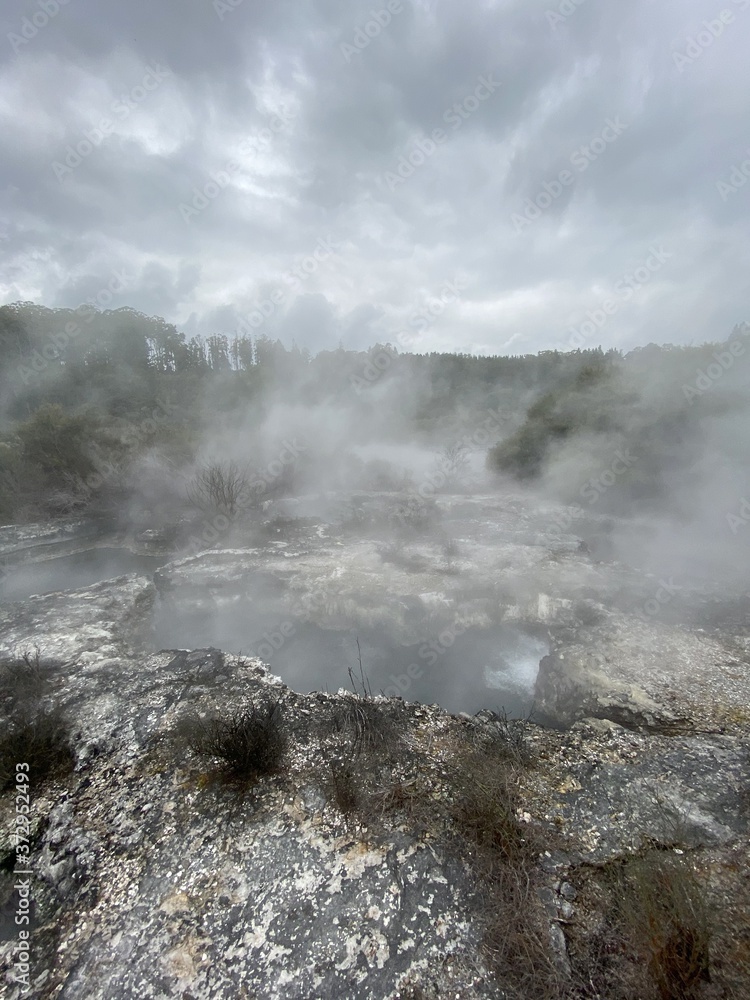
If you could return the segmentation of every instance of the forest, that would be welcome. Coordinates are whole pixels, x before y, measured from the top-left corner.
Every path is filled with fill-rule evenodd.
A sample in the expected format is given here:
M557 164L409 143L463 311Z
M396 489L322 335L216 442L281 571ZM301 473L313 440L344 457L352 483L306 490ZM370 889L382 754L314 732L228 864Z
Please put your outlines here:
M739 503L749 463L747 442L740 430L748 408L748 324L738 324L726 338L697 346L649 345L625 353L598 347L512 356L401 352L392 344L379 344L364 352L340 348L315 354L268 338L220 334L188 340L172 323L131 310L53 309L22 302L0 307L0 522L24 523L70 515L96 516L121 525L130 520L167 521L190 509L198 478L212 462L230 462L250 484L255 507L268 498L316 490L356 489L417 491L428 468L442 469L435 489L534 488L567 503L599 503L597 510L631 514L668 507L672 515L679 514L682 496L694 499L730 470Z

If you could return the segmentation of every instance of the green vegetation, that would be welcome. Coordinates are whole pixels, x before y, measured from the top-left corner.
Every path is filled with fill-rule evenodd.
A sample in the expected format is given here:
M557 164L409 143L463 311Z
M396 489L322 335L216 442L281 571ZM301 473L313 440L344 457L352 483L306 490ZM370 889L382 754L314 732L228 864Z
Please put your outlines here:
M721 345L646 347L625 355L599 348L513 357L474 357L463 354L400 354L386 345L362 351L340 349L312 355L266 338L219 334L190 341L170 323L126 308L111 311L46 309L26 302L0 307L0 395L4 408L0 436L0 523L25 522L64 514L135 517L143 510L152 527L217 510L253 509L266 497L318 487L322 473L327 487L402 492L408 500L383 528L413 533L433 528L430 501L436 491L462 488L473 451L486 450L490 470L526 481L541 477L559 456L588 456L594 473L607 469L617 448L630 449L638 459L620 472L602 507L617 502L659 504L673 488L675 477L689 488L695 459L715 424L746 413L747 364ZM302 413L319 406L336 409L338 426L347 428L346 444L309 432L307 419L276 438L264 423L277 403L292 400ZM416 444L435 454L435 468L421 477L390 461L360 458L356 448L372 444ZM242 442L236 495L217 499L212 467L230 465L212 446L215 441ZM726 432L710 443L718 463L741 468L748 458L742 436ZM567 501L577 497L587 472L585 462L557 487ZM354 510L351 527L356 530L361 511ZM373 382L361 378L366 370L377 374Z
M490 451L488 459L491 466L499 471L509 472L520 479L533 478L541 472L545 461L555 445L575 435L620 433L623 429L621 418L625 409L639 400L637 394L627 390L623 384L622 372L613 356L606 356L597 363L584 365L572 381L544 394L528 409L525 421L516 433Z
M586 360L601 355L596 351L565 355L555 352L522 358L476 358L460 355L434 354L424 356L388 354L389 368L378 378L378 393L356 392L352 383L384 348L377 346L370 351L323 351L315 357L266 338L218 335L191 341L166 321L126 308L111 311L47 309L26 302L0 307L0 394L4 407L0 436L0 523L26 522L66 514L110 515L143 507L158 521L154 498L163 499L166 520L210 508L214 489L210 473L216 454L200 452L212 434L235 440L238 427L259 427L279 397L304 407L336 406L351 429L352 444L413 439L442 452L442 462L453 476L463 471L466 459L460 445L445 446L462 426L469 435L494 410L516 404L519 397L544 391L577 371ZM249 434L240 474L250 507L266 494L295 490L325 467L329 486L354 482L363 489L412 491L416 485L402 469L381 460L362 461L351 451L316 440L308 455L302 448L293 462L278 461L285 440L260 442ZM426 504L415 493L414 504L397 513L398 527L419 528L426 522ZM186 485L191 482L194 502L188 503ZM218 508L235 508L231 497Z
M520 426L488 451L488 468L521 481L535 481L549 472L559 499L568 503L598 504L597 512L669 509L672 515L679 513L679 501L686 501L709 482L699 464L709 454L726 467L738 467L748 460L740 427L747 418L748 371L737 364L725 371L714 361L715 354L731 358L726 346L708 344L700 347L655 347L635 350L624 358L611 354L584 365L572 378L564 379L532 401ZM722 373L715 385L704 372L709 367ZM601 486L601 475L613 471L612 481Z

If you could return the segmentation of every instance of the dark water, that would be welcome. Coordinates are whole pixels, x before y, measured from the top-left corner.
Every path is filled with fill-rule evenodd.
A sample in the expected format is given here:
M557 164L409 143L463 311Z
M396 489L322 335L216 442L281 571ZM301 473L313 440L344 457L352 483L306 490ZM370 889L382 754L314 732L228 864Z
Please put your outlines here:
M399 695L409 701L439 704L450 712L506 709L510 716L526 716L532 708L532 692L540 659L549 651L545 641L514 627L472 628L459 635L448 629L417 644L402 645L384 630L326 629L314 624L284 617L270 603L241 599L235 602L181 608L168 600L161 603L155 618L155 640L159 648L196 648L212 646L236 653L260 657L287 685L299 691L351 689L350 668L361 693L360 654L366 683L374 694Z
M164 558L135 555L125 548L96 548L70 555L66 555L38 563L29 563L3 569L0 573L0 602L21 601L33 594L43 594L57 591L74 590L125 574L138 573L151 576L159 566L163 564Z
M283 605L280 592L258 579L255 586L231 599L213 600L207 591L205 600L176 601L168 595L157 603L153 623L154 648L199 648L209 646L260 658L293 689L301 691L351 689L350 668L357 679L357 689L362 690L359 660L360 654L366 684L373 694L399 695L409 701L439 704L451 712L505 709L512 716L526 716L532 707L532 691L540 659L549 651L544 640L515 627L474 628L462 633L449 629L411 645L402 645L385 630L326 629L312 623L291 618ZM163 557L137 556L123 548L99 548L38 563L17 566L0 577L0 602L19 601L33 595L76 589L132 572L150 576L164 563Z

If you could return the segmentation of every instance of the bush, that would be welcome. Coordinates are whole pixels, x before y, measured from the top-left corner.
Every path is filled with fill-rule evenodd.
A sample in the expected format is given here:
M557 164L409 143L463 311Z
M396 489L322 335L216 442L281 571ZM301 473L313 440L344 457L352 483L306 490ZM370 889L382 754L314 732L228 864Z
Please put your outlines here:
M204 465L197 472L187 489L187 499L199 512L211 514L221 514L230 518L251 507L257 498L249 473L234 462L217 462Z
M622 408L626 394L620 385L609 362L601 361L583 367L572 381L540 396L528 410L524 424L512 435L499 443L488 452L487 465L493 471L508 473L521 480L535 478L540 475L553 447L571 436L584 432L607 433L629 411Z
M428 568L429 562L424 556L417 554L409 554L405 549L404 544L393 541L377 545L377 552L383 562L392 564L408 572L423 572Z
M220 760L222 769L232 778L253 783L262 777L282 772L287 748L287 740L283 725L280 703L267 704L259 707L252 702L226 717L216 717L206 721L195 719L188 723L188 745L198 756Z
M468 851L468 858L476 875L482 903L483 951L497 980L503 984L508 996L525 1000L550 1000L561 997L561 973L550 945L549 924L538 891L537 859L542 847L533 829L519 819L516 781L520 768L529 761L521 734L503 716L498 716L493 726L481 735L474 734L472 746L456 755L450 774L452 828Z
M634 944L639 962L647 967L661 1000L686 1000L697 995L702 983L710 980L709 967L710 926L701 888L684 863L658 852L628 861L623 867L620 897L620 920L626 935Z
M335 760L330 762L330 777L326 787L327 796L345 817L356 816L363 808L364 803L362 781L362 776L353 765L353 761L341 761Z
M47 709L38 709L13 715L0 738L0 790L4 791L15 783L16 764L27 763L29 767L28 773L33 789L46 778L60 775L72 769L74 759L70 743L70 727L63 713L57 708Z
M491 875L499 864L509 864L526 867L536 855L528 836L529 830L516 817L516 796L512 785L513 779L492 755L474 751L460 757L455 763L452 783L454 794L452 817L456 829L472 849L476 861L482 870Z
M0 791L14 785L17 763L28 763L31 783L36 785L46 778L62 774L73 768L74 758L70 744L70 729L67 719L60 709L43 706L42 699L48 689L48 676L37 650L0 663L0 711L3 717L3 730L0 736Z
M449 561L460 556L461 550L458 542L455 538L447 537L441 542L441 548L444 558Z
M28 651L15 658L4 660L0 665L0 708L6 715L11 716L18 712L33 708L48 688L47 677L42 664L38 648L35 652Z
M696 879L687 855L676 856L662 849L652 848L633 856L612 860L586 870L579 870L579 908L596 916L571 928L568 947L576 981L593 985L599 995L618 1000L695 1000L705 995L704 984L710 982L710 953L713 936L712 916L705 901L705 890ZM719 988L711 996L730 995Z
M17 435L21 443L23 458L43 471L49 478L62 477L65 473L81 479L96 471L90 452L92 441L96 440L100 430L98 419L89 414L68 414L57 404L45 404L17 428Z
M396 727L391 717L387 714L385 706L375 701L368 695L347 694L338 701L333 716L333 727L336 732L346 733L350 737L352 750L355 754L386 746L396 738Z
M389 513L388 524L391 529L409 534L415 533L419 534L432 530L439 515L439 511L434 499L425 499L416 494L407 494L398 500L394 507Z

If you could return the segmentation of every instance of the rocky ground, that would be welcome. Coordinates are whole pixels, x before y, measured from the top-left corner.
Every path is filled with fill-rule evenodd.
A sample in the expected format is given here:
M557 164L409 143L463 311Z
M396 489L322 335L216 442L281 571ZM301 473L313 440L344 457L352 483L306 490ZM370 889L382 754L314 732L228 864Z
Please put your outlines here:
M717 603L715 592L687 586L662 602L659 581L591 555L597 538L550 535L545 511L529 511L515 498L461 498L447 504L439 525L455 546L428 534L386 551L376 531L347 534L304 508L274 512L261 540L176 561L151 579L129 576L0 608L3 710L11 723L26 689L11 679L31 670L41 704L63 710L73 754L32 785L31 858L36 917L32 938L32 994L14 985L13 940L0 944L5 995L78 998L381 997L599 997L614 1000L749 997L750 967L750 676L742 594ZM549 644L535 685L539 719L511 724L491 713L452 715L433 704L290 690L259 661L208 649L154 651L150 633L153 606L167 594L229 600L238 583L257 573L276 578L289 609L336 624L343 604L357 628L374 619L406 640L459 620L488 625L513 622L544 631ZM281 766L250 781L228 776L195 742L196 719L226 718L249 703L277 705L286 747ZM14 788L0 798L6 936L13 935ZM653 597L663 614L644 608Z

